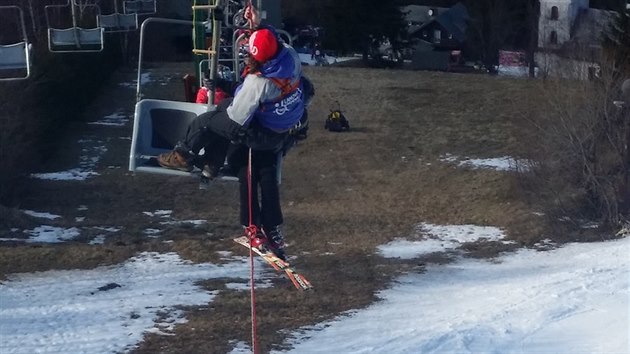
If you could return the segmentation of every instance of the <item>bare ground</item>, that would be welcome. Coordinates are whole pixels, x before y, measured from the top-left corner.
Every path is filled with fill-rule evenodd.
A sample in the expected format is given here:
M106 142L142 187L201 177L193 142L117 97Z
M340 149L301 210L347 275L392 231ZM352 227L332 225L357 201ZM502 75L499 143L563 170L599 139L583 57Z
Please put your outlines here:
M286 222L285 227L289 254L297 256L294 264L307 275L316 288L308 293L296 292L286 280L279 277L274 288L258 290L259 345L265 352L282 344L288 330L334 317L344 311L365 307L376 300L375 292L386 287L396 275L406 271L421 271L423 262L448 263L449 257L427 257L410 261L387 260L375 254L377 246L412 233L417 223L490 225L503 228L515 246L492 243L468 244L463 251L470 257L491 257L518 246L531 245L545 235L539 219L520 197L514 176L507 172L458 168L440 159L447 154L465 157L518 156L518 121L532 103L533 82L476 75L349 68L305 68L316 87L316 97L310 109L310 137L298 145L285 159L281 191ZM76 168L82 147L76 142L87 137L100 141L107 149L95 169L100 175L81 182L28 179L17 189L21 192L11 208L1 208L0 234L4 237L24 238L23 230L40 225L42 221L24 215L18 209L44 211L63 216L46 223L50 225L81 228L81 237L62 244L27 244L17 241L0 243L0 280L12 273L62 269L85 269L122 262L140 251L175 251L182 257L197 262L222 262L215 251L243 252L230 239L239 233L237 184L214 183L208 191L200 191L195 179L141 174L134 175L127 171L132 120L123 127L79 124L69 131L54 158L41 167L42 172ZM223 353L231 350L229 340L249 341L249 293L224 289L208 307L186 309L189 322L176 328L174 336L147 335L136 353ZM117 85L135 78L133 70L120 70L86 114L86 121L95 121L120 109L132 118L135 90ZM169 64L151 69L155 80L147 86L147 97L183 100L181 78L189 66ZM331 133L324 130L324 119L337 99L351 124L350 133ZM142 212L171 209L178 220L206 219L206 226L162 225ZM121 228L100 245L87 244L104 227ZM149 237L144 231L149 228L163 229L159 239ZM225 286L216 280L200 284L209 289L220 289Z

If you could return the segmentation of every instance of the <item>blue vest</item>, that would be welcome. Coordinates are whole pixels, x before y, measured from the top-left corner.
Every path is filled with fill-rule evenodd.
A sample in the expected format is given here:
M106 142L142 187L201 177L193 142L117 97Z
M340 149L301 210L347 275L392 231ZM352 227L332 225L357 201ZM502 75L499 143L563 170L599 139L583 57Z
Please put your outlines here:
M279 88L283 93L280 97L273 100L269 100L262 103L259 108L254 114L254 118L263 126L277 132L283 132L292 128L297 124L304 113L305 106L304 101L304 89L301 81L294 87L286 87L284 90L280 85L290 85L289 79L283 83L278 80L272 80Z

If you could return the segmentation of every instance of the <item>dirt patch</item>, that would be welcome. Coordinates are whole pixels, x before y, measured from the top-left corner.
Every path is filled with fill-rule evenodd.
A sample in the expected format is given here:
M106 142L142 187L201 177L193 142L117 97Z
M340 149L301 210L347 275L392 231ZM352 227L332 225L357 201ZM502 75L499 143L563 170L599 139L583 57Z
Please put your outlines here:
M297 256L295 263L315 285L314 291L299 294L285 279L277 278L275 287L258 291L260 346L265 352L281 344L288 330L329 319L348 310L364 307L375 301L375 292L386 287L395 276L406 271L421 271L424 264L450 262L449 255L432 255L408 261L384 259L375 254L377 246L410 234L418 223L488 225L502 228L516 245L508 247L494 243L465 245L461 250L477 257L490 257L540 239L539 219L520 198L511 172L461 168L441 158L447 154L470 157L493 157L518 154L516 121L530 103L507 98L529 97L534 85L529 81L473 75L329 67L310 67L305 70L316 86L316 96L311 106L309 138L293 149L285 160L281 190L289 255ZM247 254L230 239L239 234L237 184L214 183L208 191L200 191L195 179L129 173L127 169L132 119L122 126L82 125L63 138L66 143L41 171L61 171L77 166L82 152L79 141L89 135L106 147L94 169L99 175L83 181L25 180L21 196L10 209L0 209L6 217L0 224L2 237L24 237L24 230L35 225L37 220L24 218L17 208L44 211L62 216L45 222L58 227L81 229L80 239L59 244L26 244L18 241L0 242L0 278L12 273L75 268L85 269L122 262L141 251L174 252L194 262L221 262L218 251ZM220 294L206 307L185 309L189 322L176 327L175 336L148 335L135 351L139 353L173 352L228 351L236 340L249 341L249 293L223 289L218 281L200 284ZM136 79L133 70L120 70L89 109L88 121L95 121L117 110L132 118L135 90L121 85ZM151 68L152 82L147 84L146 97L183 99L182 75L193 68L173 64ZM324 120L336 100L352 125L349 133L330 133L324 129ZM170 210L168 217L159 216L159 210ZM206 220L198 225L187 220ZM103 244L92 244L101 236Z

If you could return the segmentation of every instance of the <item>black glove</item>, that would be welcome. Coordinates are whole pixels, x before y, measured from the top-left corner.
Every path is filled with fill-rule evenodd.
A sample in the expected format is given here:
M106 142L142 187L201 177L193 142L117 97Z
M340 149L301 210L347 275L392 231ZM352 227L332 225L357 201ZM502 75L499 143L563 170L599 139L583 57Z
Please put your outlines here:
M207 88L209 90L214 90L215 86L215 84L214 80L212 80L206 77L204 77L204 78L202 81L203 86Z

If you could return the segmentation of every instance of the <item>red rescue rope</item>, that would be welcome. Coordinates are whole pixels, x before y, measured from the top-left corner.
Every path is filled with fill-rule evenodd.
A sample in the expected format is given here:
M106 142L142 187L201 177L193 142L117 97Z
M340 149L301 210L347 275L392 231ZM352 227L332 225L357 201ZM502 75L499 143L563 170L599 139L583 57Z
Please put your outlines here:
M255 296L254 273L254 263L253 246L252 241L256 236L258 232L257 226L253 223L252 202L253 204L252 191L252 150L250 147L248 157L247 177L248 189L248 200L249 222L249 226L245 229L249 238L250 248L250 268L251 290L251 307L252 329L252 343L253 353L257 354L258 350L256 330L256 317ZM251 11L253 11L252 1L248 0L246 7ZM253 29L253 22L249 19L249 24L250 30Z
M249 225L245 231L249 239L250 247L250 284L251 293L250 300L251 314L252 346L254 354L258 353L256 329L257 325L256 312L254 273L254 258L252 241L256 236L258 231L257 226L253 223L252 206L252 149L250 148L249 150L247 172L248 194Z

